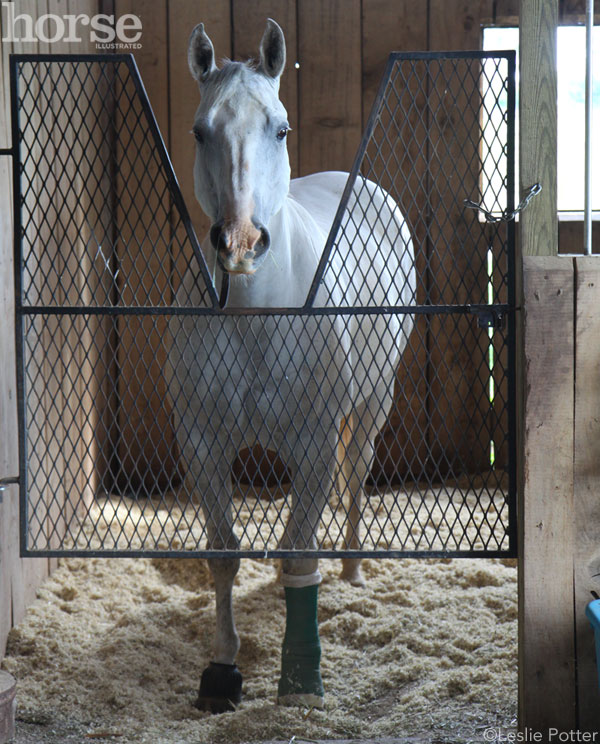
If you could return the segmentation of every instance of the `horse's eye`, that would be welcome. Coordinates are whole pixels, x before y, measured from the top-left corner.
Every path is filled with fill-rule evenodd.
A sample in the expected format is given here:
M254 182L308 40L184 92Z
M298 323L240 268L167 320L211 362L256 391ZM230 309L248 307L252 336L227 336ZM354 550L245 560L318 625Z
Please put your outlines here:
M193 133L196 140L199 144L202 144L204 140L202 134L199 130L195 129L191 132Z
M277 136L277 140L281 141L285 139L289 130L287 127L283 127L278 131Z

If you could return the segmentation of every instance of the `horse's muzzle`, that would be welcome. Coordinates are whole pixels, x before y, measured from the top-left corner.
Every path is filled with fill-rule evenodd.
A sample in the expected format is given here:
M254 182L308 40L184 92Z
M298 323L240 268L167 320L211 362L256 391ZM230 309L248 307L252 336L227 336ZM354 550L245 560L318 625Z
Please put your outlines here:
M221 269L229 273L250 274L254 273L263 260L270 246L270 236L266 227L253 221L245 224L230 223L220 220L212 225L210 232L210 240L217 253L217 261Z

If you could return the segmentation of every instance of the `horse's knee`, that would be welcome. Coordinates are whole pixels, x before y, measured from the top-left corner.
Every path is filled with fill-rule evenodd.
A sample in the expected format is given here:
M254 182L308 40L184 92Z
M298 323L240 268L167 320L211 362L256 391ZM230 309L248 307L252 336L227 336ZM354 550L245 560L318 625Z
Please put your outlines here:
M226 583L232 583L240 567L240 558L209 558L207 561L216 586L221 582Z

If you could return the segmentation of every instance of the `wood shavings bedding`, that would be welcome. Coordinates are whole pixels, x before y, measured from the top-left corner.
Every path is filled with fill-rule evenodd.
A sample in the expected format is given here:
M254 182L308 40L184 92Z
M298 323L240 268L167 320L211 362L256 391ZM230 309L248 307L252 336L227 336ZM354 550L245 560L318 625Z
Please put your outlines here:
M480 476L470 476L435 488L428 484L414 484L409 488L371 494L363 503L361 534L364 550L418 550L422 551L469 550L506 550L508 546L506 527L508 520L507 477L500 469ZM195 495L189 496L182 490L142 501L126 497L106 496L97 498L88 509L81 509L73 514L65 541L67 548L118 550L198 550L206 546L205 526L201 506ZM277 549L290 513L291 494L284 490L237 486L232 501L232 515L234 528L244 550L264 551ZM335 488L323 512L317 536L318 544L324 550L343 549L349 507Z
M284 592L276 581L276 561L243 560L234 591L234 606L242 644L238 664L244 676L244 700L237 712L214 717L193 708L201 671L210 659L215 605L206 561L186 559L72 559L64 560L42 588L22 623L11 632L4 668L18 678L18 716L22 721L41 722L46 732L65 720L80 733L80 742L95 731L119 734L112 741L159 744L238 743L290 739L293 735L316 739L365 739L427 735L446 742L479 741L486 726L512 727L516 716L517 686L517 583L515 562L496 560L365 560L366 589L354 588L338 579L339 561L321 560L324 580L320 590L319 611L326 710L310 712L279 707L275 702L284 624ZM40 737L36 741L68 741Z

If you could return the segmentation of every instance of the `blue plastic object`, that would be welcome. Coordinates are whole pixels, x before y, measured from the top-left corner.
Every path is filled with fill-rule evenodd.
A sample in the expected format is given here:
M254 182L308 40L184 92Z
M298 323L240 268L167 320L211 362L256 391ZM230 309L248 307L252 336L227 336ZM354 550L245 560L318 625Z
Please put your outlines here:
M596 654L596 661L599 680L599 688L600 686L600 599L596 599L587 604L586 610L586 615L590 621L594 630Z

